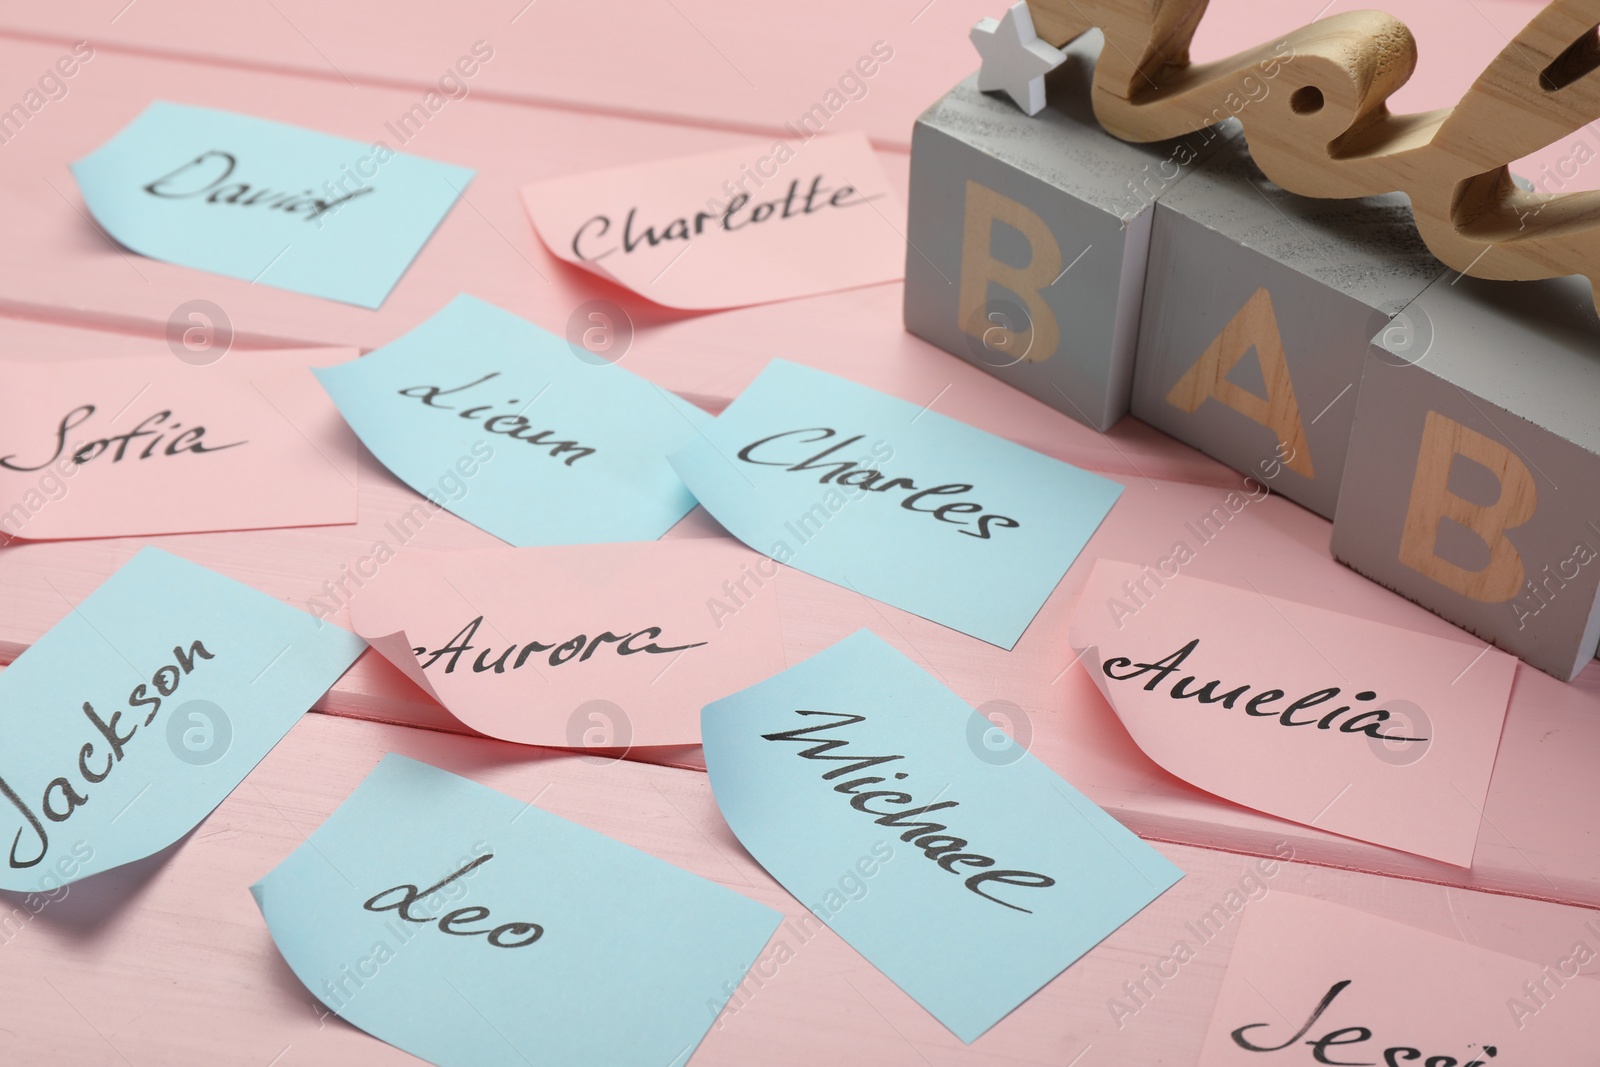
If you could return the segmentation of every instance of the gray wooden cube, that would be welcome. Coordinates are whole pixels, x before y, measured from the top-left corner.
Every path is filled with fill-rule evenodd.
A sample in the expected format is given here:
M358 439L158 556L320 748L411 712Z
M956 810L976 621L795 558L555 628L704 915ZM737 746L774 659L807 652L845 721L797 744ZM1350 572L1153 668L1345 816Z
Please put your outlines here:
M1242 138L1225 143L1183 183L1160 199L1155 209L1132 397L1133 414L1325 517L1333 518L1356 404L1356 389L1373 335L1445 271L1416 233L1408 200L1400 193L1357 200L1322 200L1294 195L1269 182L1250 159Z
M1050 106L1031 119L1006 99L979 92L970 76L920 117L913 130L904 315L907 329L1095 429L1106 430L1127 412L1153 203L1184 180L1197 161L1239 129L1233 121L1176 141L1150 145L1130 145L1104 133L1093 117L1088 89L1101 39L1097 30L1067 47L1068 61L1046 81Z
M1600 331L1587 282L1577 277L1525 283L1483 282L1451 273L1432 286L1376 338L1367 355L1333 531L1333 554L1347 565L1548 673L1567 681L1594 657L1600 638L1600 340Z

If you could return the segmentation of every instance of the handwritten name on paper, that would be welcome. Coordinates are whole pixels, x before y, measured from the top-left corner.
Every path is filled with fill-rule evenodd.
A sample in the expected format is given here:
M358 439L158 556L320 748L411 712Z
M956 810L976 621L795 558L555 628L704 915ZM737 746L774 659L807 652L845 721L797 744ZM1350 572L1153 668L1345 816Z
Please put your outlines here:
M537 446L546 446L552 459L570 453L564 464L570 466L584 457L594 455L597 449L583 446L574 440L549 440L556 431L547 429L530 434L525 432L533 427L531 421L519 412L485 415L481 413L494 410L494 403L476 404L457 411L456 406L439 403L437 398L467 391L501 376L501 372L493 371L463 385L447 388L431 385L411 386L397 390L399 395L417 399L427 407L456 412L461 419L482 420L484 432L503 435ZM534 401L511 397L503 402L509 407L522 406L523 410Z
M321 623L261 593L155 548L145 548L0 674L0 840L10 838L0 888L28 889L31 869L49 866L67 847L63 834L93 853L76 874L82 877L148 856L182 837L209 813L346 669L364 647L357 637Z
M1334 700L1343 691L1338 687L1327 687L1296 699L1282 709L1262 707L1282 700L1286 695L1283 689L1263 688L1246 701L1242 709L1245 715L1276 720L1279 725L1288 727L1313 726L1320 730L1330 730L1339 717L1352 710L1352 705L1342 705L1324 712L1319 706ZM1126 657L1110 657L1103 662L1102 669L1107 677L1120 681L1129 681L1151 675L1142 687L1146 692L1156 691L1199 646L1200 638L1193 638L1178 650L1152 662L1134 662ZM1214 679L1196 688L1196 676L1184 675L1174 682L1167 694L1173 700L1194 699L1201 705L1220 703L1223 708L1232 710L1251 690L1253 685L1243 684L1221 693L1216 691L1223 682ZM1382 708L1361 711L1339 723L1338 733L1361 734L1375 740L1405 744L1429 742L1429 737L1406 736L1397 731L1381 732L1394 713ZM1353 694L1356 701L1373 702L1379 695L1370 689ZM1295 713L1315 707L1319 709L1306 718L1294 719Z
M319 221L324 214L343 204L376 191L373 185L351 191L342 196L316 196L309 187L297 193L282 191L241 181L228 182L238 165L237 156L233 153L212 148L142 187L148 195L162 199L202 198L206 204L223 204L303 216L306 221Z
M967 500L945 502L934 498L971 492L976 487L969 483L948 483L921 488L910 477L889 477L875 467L861 465L854 461L836 459L826 464L822 461L865 440L865 434L858 434L838 440L822 450L799 460L765 458L771 455L781 455L788 446L826 441L839 435L833 428L817 427L781 432L755 441L739 450L736 457L745 463L780 467L789 472L826 471L815 478L817 484L830 484L886 494L896 489L905 495L897 503L905 510L932 515L936 521L962 526L974 524L976 529L961 529L958 533L984 540L991 538L990 526L1015 529L1021 525L1018 521L1003 515L985 514L983 504ZM774 448L769 447L776 440L784 444ZM799 438L799 442L789 442L786 438Z
M708 428L671 457L674 467L706 510L740 540L774 560L1002 647L1013 647L1122 491L1117 484L906 401L794 363L776 359Z
M763 582L735 612L707 612L706 601L734 579L748 575L761 558L726 537L618 544L400 553L362 586L352 601L352 624L376 649L468 726L499 739L550 746L611 748L698 743L700 706L782 669L786 664L775 582Z
M497 462L477 475L467 492L443 504L456 515L513 545L536 546L655 540L685 516L696 503L665 457L713 421L709 415L617 365L581 360L565 340L495 306L463 295L403 336L351 364L322 371L318 377L362 442L398 477L422 493L433 488L461 455L492 442Z
M1269 1022L1250 1023L1233 1030L1230 1035L1235 1044L1243 1049L1254 1052L1280 1052L1301 1041L1340 994L1353 983L1351 979L1341 979L1330 986L1300 1028L1279 1044L1257 1045L1255 1040L1271 1040L1273 1035L1245 1035L1257 1030L1276 1030L1280 1024ZM1336 1047L1365 1044L1373 1039L1374 1033L1369 1026L1347 1026L1328 1031L1320 1037L1307 1040L1303 1043L1310 1048L1309 1061L1321 1064L1349 1064L1355 1061L1331 1060L1329 1050ZM1443 1054L1427 1056L1424 1067L1480 1067L1484 1067L1499 1054L1495 1045L1483 1045L1481 1058L1474 1056L1464 1064L1453 1055ZM1422 1049L1403 1045L1393 1045L1383 1050L1384 1063L1390 1067L1400 1067L1401 1061L1421 1061L1425 1055ZM1357 1050L1339 1053L1347 1056Z
M834 784L833 791L849 795L851 808L873 817L876 824L895 828L910 827L901 834L901 840L912 844L941 870L961 876L956 867L993 868L994 858L968 850L968 840L946 834L947 826L935 821L907 821L933 812L960 806L957 800L940 800L899 811L883 811L867 806L872 803L902 807L918 803L912 795L897 789L862 790L862 786L885 783L885 777L869 775ZM802 759L846 762L848 766L823 771L821 777L825 782L906 758L902 755L865 756L853 751L833 755L835 749L848 748L851 742L824 733L866 722L865 715L797 709L795 714L802 716L824 716L830 720L816 725L762 735L763 740L795 742L811 745L796 752ZM1031 909L991 895L999 887L985 888L987 882L1032 888L1046 888L1056 885L1055 878L1027 870L981 870L964 878L963 885L970 891L1001 906L1032 914ZM910 773L896 769L892 776L897 782L906 780Z
M352 350L253 351L248 361L232 360L197 366L174 359L164 344L154 344L161 354L51 362L18 359L3 368L9 388L0 399L0 532L28 540L117 536L353 523L356 518L357 441L308 368L355 358Z
M1563 982L1533 1020L1506 1014L1507 995L1519 993L1536 965L1482 946L1505 939L1478 916L1462 916L1452 937L1326 901L1280 890L1252 905L1242 916L1198 1060L1199 1067L1248 1067L1336 1065L1379 1065L1389 1067L1526 1067L1585 1062L1593 1056L1594 1020L1600 1013L1600 985L1581 979ZM1559 908L1525 901L1531 911L1546 907L1552 914L1526 918L1558 930L1563 923Z
M750 193L741 192L733 195L716 212L701 211L675 218L660 227L638 223L638 206L629 208L623 222L619 243L601 241L611 232L612 218L604 214L595 215L581 224L572 240L572 252L578 259L592 261L617 251L629 254L641 247L652 248L666 241L688 241L705 233L706 224L711 221L714 231L734 232L750 225L805 217L826 209L859 206L883 196L862 196L855 187L847 183L831 188L823 186L823 175L812 176L801 195L802 179L792 180L782 198L753 203Z
M712 310L790 299L897 280L904 274L904 250L897 222L905 214L864 135L814 137L796 149L781 141L751 169L752 148L745 148L542 180L522 188L524 205L541 240L555 256L621 285L655 303L673 308Z
M297 977L329 1010L368 1033L433 1064L600 1063L622 1067L655 1067L686 1062L781 920L772 909L536 806L537 786L510 797L440 769L388 754L336 811L252 890L273 940Z
M147 438L137 456L141 461L154 455L175 456L182 452L197 454L219 451L248 443L243 441L209 445L202 442L206 430L202 425L183 429L180 421L167 422L173 415L172 410L162 410L147 416L125 433L108 436L73 445L69 458L73 464L84 464L102 456L109 456L112 463L121 462L128 454L128 446L137 439ZM38 464L29 465L17 455L0 456L0 467L17 472L34 472L44 469L57 461L66 450L69 433L90 420L97 410L94 404L83 404L63 415L54 432L54 451ZM167 438L166 433L180 431L171 438Z
M249 282L378 309L472 179L473 171L398 152L382 142L369 144L239 114L156 101L98 149L71 165L90 215L115 241L140 255Z
M653 626L620 634L605 630L591 636L581 633L560 642L529 641L519 647L513 643L492 660L494 648L484 647L470 665L474 673L492 671L497 674L520 668L535 654L550 653L543 661L553 668L572 661L585 662L602 647L610 648L616 655L626 656L641 653L656 655L667 654L705 646L708 642L703 641L664 647L654 642L663 635L660 627ZM471 643L483 621L484 616L478 615L438 650L419 645L411 650L418 658L427 657L419 666L425 671L435 666L448 655L442 671L447 674L455 670L462 656L477 647ZM638 639L650 640L647 644L634 645Z
M740 842L785 888L963 1041L973 1041L1181 877L1181 873L1023 749L998 762L981 738L994 724L869 631L860 631L802 663L703 708L703 746L716 802ZM888 831L916 851L846 905L839 898L840 875L877 849Z
M1133 565L1100 559L1091 573L1068 628L1069 644L1094 666L1090 676L1137 745L1163 768L1193 785L1240 804L1325 830L1465 866L1471 863L1515 668L1513 658L1431 632L1408 630L1182 574L1169 579ZM1118 611L1130 589L1138 591L1142 605L1137 612ZM1417 612L1418 627L1433 626Z

